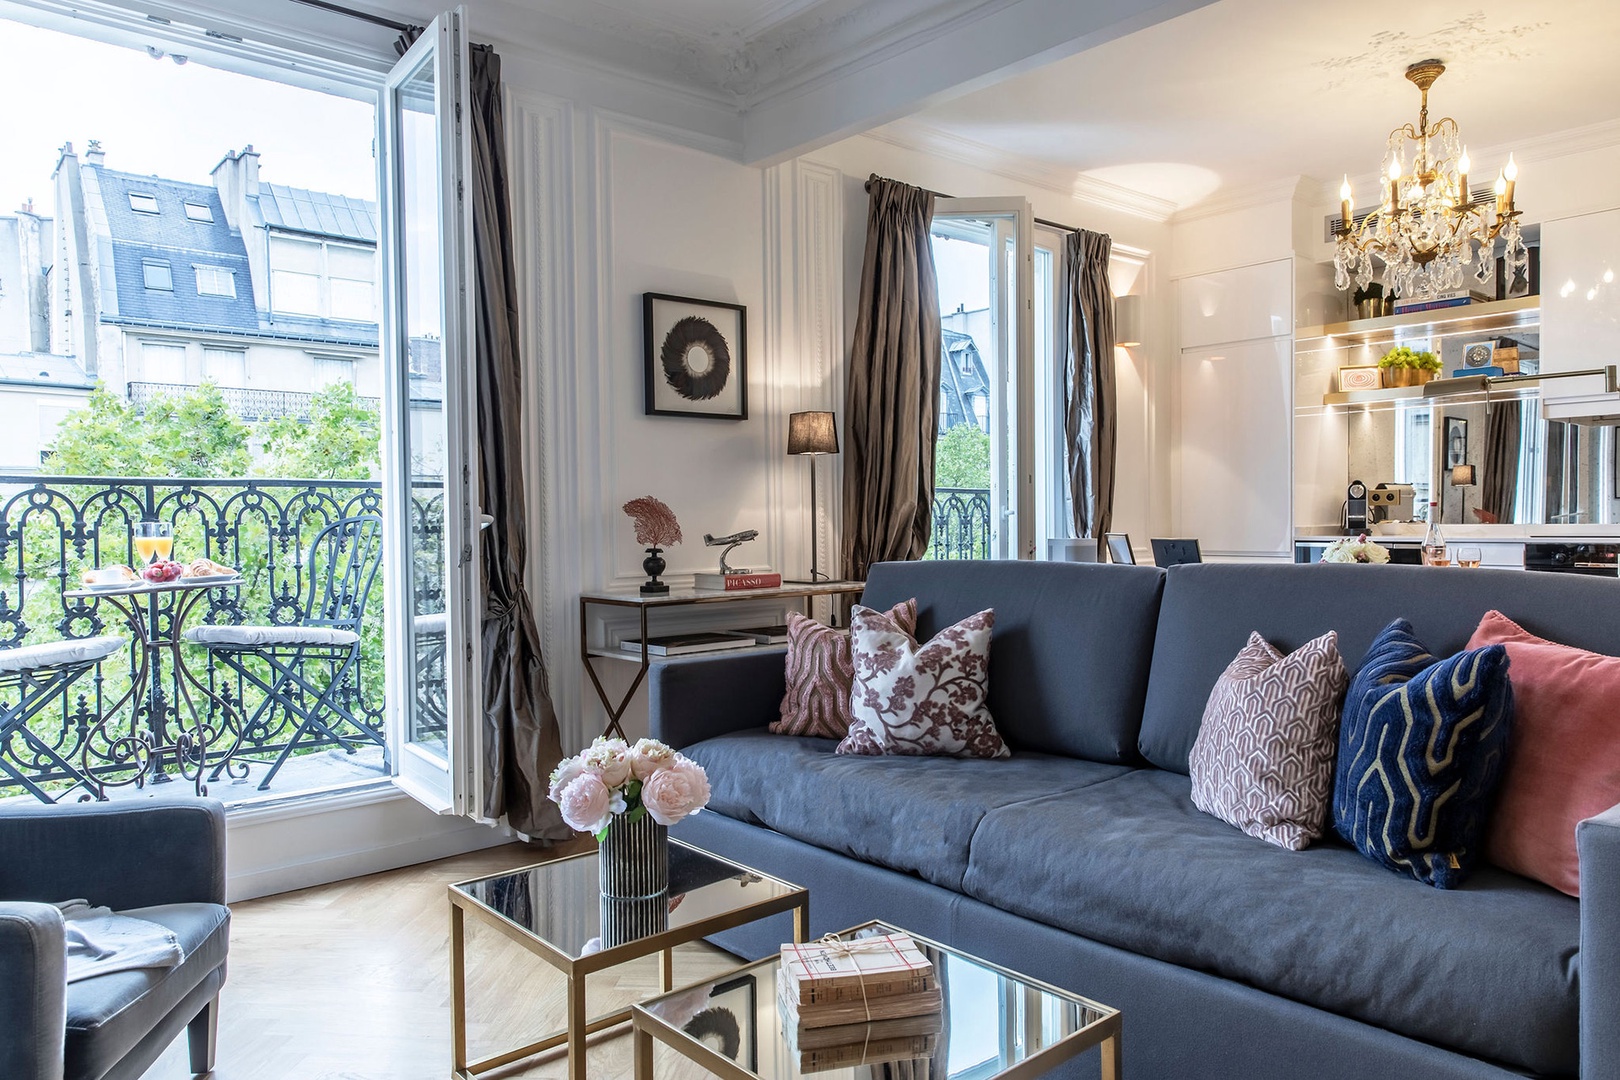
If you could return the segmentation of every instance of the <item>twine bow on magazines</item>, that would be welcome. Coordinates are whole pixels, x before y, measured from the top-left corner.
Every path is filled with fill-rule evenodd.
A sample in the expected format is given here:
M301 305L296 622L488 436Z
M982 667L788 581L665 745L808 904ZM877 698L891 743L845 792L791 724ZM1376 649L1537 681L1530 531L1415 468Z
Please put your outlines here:
M872 1019L867 993L865 974L860 967L859 954L897 952L891 940L884 938L861 938L845 940L830 932L815 943L825 948L831 955L841 958L847 957L853 959L862 997L863 1009L866 1015L865 1023L871 1025ZM870 1042L870 1026L866 1033L866 1046L863 1046L862 1058L865 1059L866 1049Z

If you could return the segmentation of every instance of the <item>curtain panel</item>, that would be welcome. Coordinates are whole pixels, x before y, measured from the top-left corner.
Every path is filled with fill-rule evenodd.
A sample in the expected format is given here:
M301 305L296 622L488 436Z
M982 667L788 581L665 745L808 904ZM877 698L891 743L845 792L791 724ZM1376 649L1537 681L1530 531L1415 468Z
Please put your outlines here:
M1108 270L1112 244L1109 235L1078 229L1068 237L1065 254L1069 286L1070 336L1065 379L1065 440L1075 537L1092 539L1110 531L1116 472L1117 436L1117 397L1114 352L1116 338L1113 299Z
M1523 414L1521 400L1491 402L1487 418L1481 481L1481 509L1502 524L1514 523L1520 462L1520 444Z
M935 196L927 190L874 176L868 181L869 209L865 251L845 406L843 542L844 570L852 578L863 579L872 563L920 558L928 549L938 419L942 329L930 233Z
M559 732L531 602L526 589L527 517L522 455L522 363L518 348L518 300L512 261L512 237L499 57L485 45L472 47L470 68L472 167L469 189L472 207L476 302L475 351L480 505L494 523L481 533L484 601L481 634L484 815L494 818L504 814L512 828L538 840L562 840L573 835L548 797L549 775L562 758Z

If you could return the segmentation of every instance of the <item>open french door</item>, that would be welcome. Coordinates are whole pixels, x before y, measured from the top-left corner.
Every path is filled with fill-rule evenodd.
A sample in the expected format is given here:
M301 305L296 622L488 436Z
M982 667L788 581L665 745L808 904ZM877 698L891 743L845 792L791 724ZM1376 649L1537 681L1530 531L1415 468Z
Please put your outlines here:
M989 438L989 536L983 552L973 549L953 556L1025 560L1036 556L1036 468L1035 354L1033 214L1027 199L1013 198L937 199L931 228L941 283L942 316L948 342L942 358L941 439L951 423L977 425ZM963 301L948 295L946 261L955 262ZM936 506L941 502L941 485L936 483ZM965 494L958 489L953 501L960 503Z
M386 526L386 633L391 761L396 785L437 813L474 813L477 795L478 679L478 567L473 339L472 220L463 182L471 173L470 137L461 123L469 70L465 12L459 7L434 19L389 73L378 115L385 289L381 341L384 376L384 511Z

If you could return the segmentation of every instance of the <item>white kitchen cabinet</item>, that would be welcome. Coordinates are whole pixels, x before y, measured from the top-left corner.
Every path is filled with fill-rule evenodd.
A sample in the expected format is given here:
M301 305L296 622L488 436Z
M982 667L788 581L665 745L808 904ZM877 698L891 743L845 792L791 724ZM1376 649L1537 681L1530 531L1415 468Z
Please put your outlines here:
M1293 262L1286 259L1178 280L1176 284L1179 320L1179 344L1183 349L1293 334Z
M1543 222L1541 234L1541 369L1544 374L1586 371L1620 363L1620 210L1610 210ZM1551 380L1542 385L1543 414L1550 419L1594 419L1615 415L1617 404L1606 392L1606 380Z
M1184 349L1180 357L1176 511L1177 536L1197 537L1206 555L1246 558L1293 558L1291 455L1293 349L1291 335Z

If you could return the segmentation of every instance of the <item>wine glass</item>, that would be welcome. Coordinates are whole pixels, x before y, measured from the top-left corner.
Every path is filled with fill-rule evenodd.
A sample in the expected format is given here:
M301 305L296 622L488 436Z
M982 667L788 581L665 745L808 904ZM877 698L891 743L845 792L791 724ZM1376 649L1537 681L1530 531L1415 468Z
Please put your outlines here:
M143 521L132 525L132 536L134 548L137 554L149 564L168 559L172 556L173 539L171 523L154 521Z
M1482 557L1481 548L1474 546L1459 547L1456 555L1457 563L1461 568L1479 568L1482 563Z

